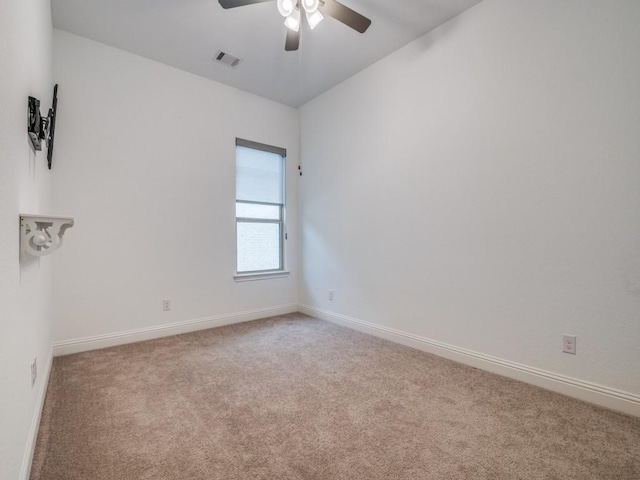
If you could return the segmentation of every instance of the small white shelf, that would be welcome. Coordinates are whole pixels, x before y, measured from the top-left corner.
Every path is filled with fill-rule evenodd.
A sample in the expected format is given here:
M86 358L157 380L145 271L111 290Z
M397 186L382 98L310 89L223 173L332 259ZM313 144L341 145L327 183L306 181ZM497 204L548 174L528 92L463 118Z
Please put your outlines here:
M74 219L70 217L40 215L20 214L20 258L24 258L25 255L37 256L37 257L51 254L62 245L63 237L66 230L74 225Z

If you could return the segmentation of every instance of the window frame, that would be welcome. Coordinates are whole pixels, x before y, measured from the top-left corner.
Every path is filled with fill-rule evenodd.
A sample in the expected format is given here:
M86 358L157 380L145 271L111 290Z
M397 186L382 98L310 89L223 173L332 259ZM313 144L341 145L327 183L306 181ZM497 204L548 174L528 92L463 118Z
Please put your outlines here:
M287 242L288 238L286 216L286 149L239 138L236 138L236 164L235 177L237 181L237 148L238 146L280 155L282 159L282 203L258 202L237 199L237 189L236 191L234 207L235 213L235 273L234 277L236 281L243 281L282 277L288 275L287 264ZM279 246L280 264L277 269L246 271L238 271L238 227L239 223L263 223L280 225ZM237 207L238 203L253 205L260 205L275 206L279 207L279 219L271 219L248 217L237 217Z

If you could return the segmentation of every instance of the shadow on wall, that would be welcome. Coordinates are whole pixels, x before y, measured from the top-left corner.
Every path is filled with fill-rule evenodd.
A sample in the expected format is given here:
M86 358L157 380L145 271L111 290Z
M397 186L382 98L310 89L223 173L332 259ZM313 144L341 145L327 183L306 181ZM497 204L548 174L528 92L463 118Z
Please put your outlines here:
M420 5L414 8L399 8L395 2L378 2L367 4L366 13L370 18L380 18L391 19L391 23L396 24L399 28L414 29L419 29L424 22L424 17L439 19L446 15L442 13L449 8L444 8L441 4L428 6ZM426 51L434 44L443 38L449 36L456 28L458 14L441 25L433 26L423 32L420 37L414 40L420 47L415 49L420 52ZM474 6L470 4L470 8Z
M457 28L457 25L459 21L457 17L455 17L439 27L438 27L427 35L424 35L415 40L414 45L411 51L414 57L423 53L431 49L436 44L446 38L448 38L453 35Z

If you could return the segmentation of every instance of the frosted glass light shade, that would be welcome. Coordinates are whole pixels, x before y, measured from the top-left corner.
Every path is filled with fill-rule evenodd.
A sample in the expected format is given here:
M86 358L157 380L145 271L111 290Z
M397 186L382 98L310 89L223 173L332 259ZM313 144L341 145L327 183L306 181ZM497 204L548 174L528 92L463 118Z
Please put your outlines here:
M285 26L290 29L297 32L300 28L301 14L299 9L295 9L285 20Z
M277 7L279 12L283 17L287 17L293 13L295 9L296 3L297 0L277 0Z
M310 28L313 29L324 19L324 17L320 11L316 10L315 12L311 13L307 11L305 11L307 22Z
M301 0L302 2L303 7L306 12L312 13L318 10L319 4L319 0Z

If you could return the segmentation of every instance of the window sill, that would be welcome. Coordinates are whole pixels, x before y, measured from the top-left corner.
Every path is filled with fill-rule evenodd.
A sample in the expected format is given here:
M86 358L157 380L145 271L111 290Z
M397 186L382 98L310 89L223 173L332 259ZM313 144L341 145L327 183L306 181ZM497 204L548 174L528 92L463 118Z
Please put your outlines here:
M259 280L275 278L281 278L289 276L290 271L279 271L275 272L256 273L246 274L235 274L234 278L236 282L241 282Z

